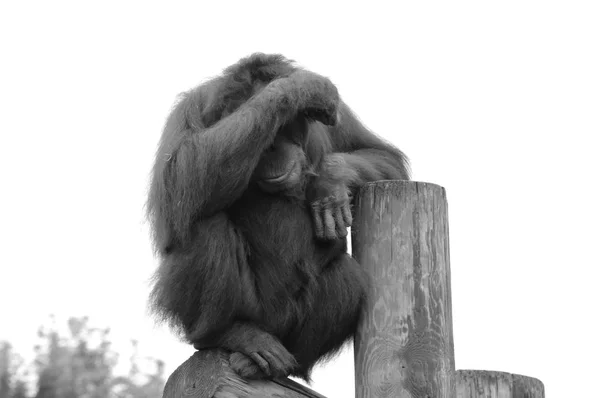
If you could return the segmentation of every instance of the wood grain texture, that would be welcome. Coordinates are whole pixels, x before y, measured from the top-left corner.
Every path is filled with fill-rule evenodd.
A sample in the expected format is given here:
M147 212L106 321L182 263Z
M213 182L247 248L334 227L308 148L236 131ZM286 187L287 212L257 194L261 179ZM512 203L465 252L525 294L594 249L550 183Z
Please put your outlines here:
M490 371L466 370L460 370L456 372L457 394L458 398L545 398L544 385L540 380L530 377L502 372Z
M204 350L197 351L187 360L174 371L168 379L163 392L163 398L260 398L325 398L325 397L289 379L265 380L255 380L251 381L240 378L229 366L228 354L221 350Z
M381 181L367 184L361 189L356 205L356 214L352 234L353 255L372 277L372 286L355 341L356 397L433 398L455 398L454 362L447 210L445 190L438 185L409 181Z

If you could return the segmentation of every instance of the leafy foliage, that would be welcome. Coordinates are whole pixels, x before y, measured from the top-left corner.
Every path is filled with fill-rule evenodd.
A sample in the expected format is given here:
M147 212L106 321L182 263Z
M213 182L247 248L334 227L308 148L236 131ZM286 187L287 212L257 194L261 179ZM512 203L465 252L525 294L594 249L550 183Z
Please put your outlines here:
M87 317L68 319L66 333L62 333L52 317L49 326L43 326L37 331L41 343L34 347L36 360L31 364L25 367L21 358L14 353L10 344L0 342L0 398L148 398L161 397L164 384L164 365L162 361L152 358L139 357L136 340L132 341L133 354L129 360L129 371L127 375L116 375L114 369L118 362L118 356L111 348L109 337L109 329L94 328L89 325ZM152 366L152 371L140 371L147 368ZM34 377L28 377L30 371Z

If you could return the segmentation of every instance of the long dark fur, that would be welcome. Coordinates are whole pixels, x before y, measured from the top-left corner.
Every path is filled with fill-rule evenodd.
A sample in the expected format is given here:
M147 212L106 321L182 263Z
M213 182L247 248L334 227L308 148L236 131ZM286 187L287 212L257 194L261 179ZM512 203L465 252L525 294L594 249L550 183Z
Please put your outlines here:
M148 201L148 215L151 222L155 248L160 258L150 302L155 313L198 347L220 346L254 359L238 366L238 370L248 376L291 374L306 378L317 361L336 352L354 332L367 286L366 278L355 260L346 253L346 239L315 240L309 206L300 199L262 192L251 180L262 153L269 147L280 128L308 109L334 107L338 115L337 125L331 127L315 121L307 122L306 159L318 178L344 184L352 191L365 182L383 179L408 179L407 162L402 152L380 139L363 126L344 103L337 98L337 91L328 79L303 71L281 55L255 54L226 69L222 75L182 95L166 122L154 165ZM333 161L337 155L344 159L342 163Z

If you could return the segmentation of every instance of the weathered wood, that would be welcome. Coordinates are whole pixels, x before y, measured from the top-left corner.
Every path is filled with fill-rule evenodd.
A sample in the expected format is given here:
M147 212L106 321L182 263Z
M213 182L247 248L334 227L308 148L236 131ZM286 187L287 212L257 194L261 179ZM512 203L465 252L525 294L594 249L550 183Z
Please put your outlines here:
M352 236L354 256L372 277L372 288L355 341L356 397L433 398L446 398L455 397L454 365L447 210L445 190L438 185L409 181L382 181L365 185L361 190L356 205L356 214Z
M265 380L255 380L251 381L243 379L239 376L229 367L228 354L221 350L204 350L196 352L173 372L167 381L163 394L163 398L177 398L181 397L200 398L321 398L325 397L289 379L279 379L271 381Z
M530 377L502 372L490 371L466 370L460 370L456 372L457 394L457 398L545 398L544 385L540 380Z

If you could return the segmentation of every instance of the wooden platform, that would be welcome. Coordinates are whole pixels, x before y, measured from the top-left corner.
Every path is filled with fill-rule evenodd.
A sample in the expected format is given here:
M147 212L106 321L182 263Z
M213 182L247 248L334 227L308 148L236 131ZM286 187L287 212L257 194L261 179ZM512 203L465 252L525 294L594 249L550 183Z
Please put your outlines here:
M205 350L196 352L173 372L167 381L163 394L163 398L178 398L182 397L197 398L276 398L325 398L325 397L298 383L286 378L271 381L263 380L248 381L241 378L229 367L228 354L221 350Z

